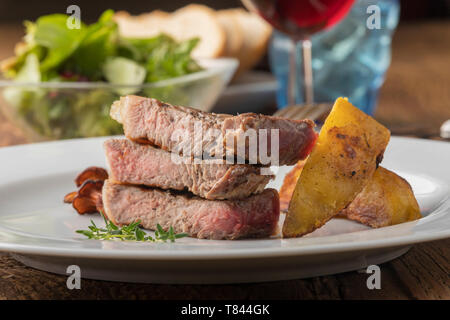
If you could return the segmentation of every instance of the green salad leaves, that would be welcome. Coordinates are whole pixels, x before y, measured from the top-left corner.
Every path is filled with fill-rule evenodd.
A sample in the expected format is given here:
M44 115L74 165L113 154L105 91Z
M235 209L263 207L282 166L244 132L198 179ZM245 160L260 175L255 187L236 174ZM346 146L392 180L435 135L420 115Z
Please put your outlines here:
M107 10L101 16L97 22L90 25L80 23L80 29L70 29L67 25L68 16L63 14L53 14L40 17L36 22L26 22L26 35L16 51L16 56L3 70L5 76L14 79L20 72L29 54L35 54L39 61L39 67L42 81L105 81L122 84L129 84L133 85L176 77L198 71L202 68L190 57L192 51L198 43L198 39L192 39L182 42L178 42L164 34L151 38L130 39L121 37L119 33L118 27L113 18L114 14L113 10ZM136 77L125 76L130 65L139 70ZM121 61L112 65L117 70L112 70L110 61ZM110 78L111 74L119 77Z
M14 84L4 89L3 96L13 109L16 118L20 119L19 123L26 124L26 130L33 139L58 139L122 134L122 130L120 125L109 117L109 110L113 101L118 99L120 95L137 94L152 97L175 104L187 103L191 88L183 84L159 86L139 86L145 84L177 77L202 70L191 56L192 51L200 40L196 38L178 42L164 33L151 38L125 38L120 35L118 26L114 20L114 11L108 10L102 14L97 22L89 25L80 22L80 28L72 29L67 26L68 16L63 14L53 14L40 17L34 22L24 22L26 34L15 50L15 56L2 62L1 69L4 77L13 80ZM61 82L91 82L92 86L63 87L52 85ZM114 84L110 87L95 85L100 82ZM43 85L26 85L30 83Z

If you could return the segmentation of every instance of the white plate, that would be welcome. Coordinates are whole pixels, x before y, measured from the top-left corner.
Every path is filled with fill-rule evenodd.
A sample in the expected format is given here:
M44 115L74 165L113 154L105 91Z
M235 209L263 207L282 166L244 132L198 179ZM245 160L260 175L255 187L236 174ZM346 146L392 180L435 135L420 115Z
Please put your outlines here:
M370 229L357 223L341 219L334 219L317 231L303 238L226 241L201 240L185 238L173 243L162 244L87 240L73 231L86 228L91 218L101 225L101 220L98 215L77 215L70 205L62 204L63 195L74 189L73 179L77 173L91 165L105 166L102 144L104 138L74 140L0 148L0 251L11 252L19 260L30 266L47 271L64 274L68 265L76 264L81 267L82 277L107 280L161 283L218 283L268 281L306 277L349 271L384 262L405 253L412 244L450 237L450 143L393 137L385 154L383 165L405 177L412 185L420 204L424 217L418 221L379 229ZM277 179L270 186L278 188L289 167L279 168Z

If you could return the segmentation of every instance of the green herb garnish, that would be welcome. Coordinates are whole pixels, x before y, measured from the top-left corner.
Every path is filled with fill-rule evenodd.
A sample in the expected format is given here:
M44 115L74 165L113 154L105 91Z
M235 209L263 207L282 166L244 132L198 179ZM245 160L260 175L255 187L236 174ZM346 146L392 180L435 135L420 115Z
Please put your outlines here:
M76 230L76 232L82 234L90 239L103 240L139 241L160 242L166 242L168 241L173 242L177 239L189 236L185 233L175 233L171 226L167 232L160 226L162 225L157 224L157 229L154 237L146 234L139 226L141 221L139 220L126 226L120 227L109 221L102 215L105 222L105 228L97 227L93 220L91 218L91 225L87 227L90 230Z

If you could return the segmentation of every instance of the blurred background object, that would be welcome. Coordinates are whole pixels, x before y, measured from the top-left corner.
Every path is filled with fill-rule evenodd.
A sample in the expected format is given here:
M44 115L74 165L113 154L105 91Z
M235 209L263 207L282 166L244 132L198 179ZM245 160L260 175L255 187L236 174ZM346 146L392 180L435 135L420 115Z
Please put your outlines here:
M328 30L315 34L311 37L312 47L312 66L314 77L314 102L332 102L338 97L343 96L348 97L353 104L369 114L373 114L379 89L384 81L384 74L389 66L391 55L391 38L399 20L399 5L398 0L381 0L376 2L380 10L380 25L375 29L369 29L366 23L369 15L366 10L375 1L365 0L356 0L349 14L336 26ZM279 85L277 93L277 101L280 108L290 105L288 94L290 66L288 62L292 43L286 35L276 32L272 41L269 53L272 71L276 75ZM301 85L303 80L301 67L296 69L298 83L296 87L296 99L295 103L300 104L306 101ZM304 57L298 48L297 53L297 60L302 61Z
M24 19L33 20L42 15L57 12L64 12L69 5L75 4L85 9L83 13L82 19L90 23L95 21L98 17L107 7L117 11L123 10L135 15L148 12L155 10L172 11L191 3L204 4L216 10L243 7L240 0L199 0L195 1L179 0L154 0L150 1L132 0L123 1L119 0L110 0L106 3L100 1L82 0L73 1L69 0L42 0L37 2L33 1L0 0L0 22L16 23L20 24ZM450 0L434 0L430 1L416 0L400 0L402 9L401 16L401 21L412 21L436 19L448 19L450 4ZM376 4L376 0L371 3Z
M411 135L426 137L438 137L440 125L450 117L450 110L448 106L450 81L449 63L450 51L450 0L435 0L431 1L413 0L400 0L400 21L392 43L392 62L385 76L385 82L380 91L375 116L392 130L392 134ZM270 73L269 60L266 54L259 62L254 59L251 72L242 72L224 92L215 107L217 111L233 113L251 111L272 114L277 108L275 97L277 86L275 79ZM23 2L7 0L0 0L0 60L12 56L14 47L23 35L22 20L34 20L42 15L58 12L62 14L73 1L42 0L38 2ZM136 0L122 1L112 0L107 3L107 7L116 11L125 10L131 15L137 15L155 10L171 12L191 3L191 1L161 1L157 0L144 2ZM27 142L21 131L0 115L0 145L6 145ZM85 21L93 23L106 8L106 3L83 0L75 3L81 7L81 18ZM195 2L206 5L216 10L243 8L240 0L210 0ZM223 28L232 33L235 27L227 25ZM233 44L227 45L225 51L233 52ZM364 103L361 108L373 109L372 105ZM234 46L239 48L239 39L234 39ZM380 1L367 1L376 4Z
M446 139L450 139L450 119L448 120L446 120L442 125L440 129L440 133L441 137Z
M241 0L249 10L260 15L285 37L284 42L274 40L277 49L272 60L272 68L285 65L287 59L287 66L285 70L286 79L280 76L281 72L277 73L279 83L288 85L281 85L279 91L286 91L287 100L286 105L293 105L302 102L308 105L314 105L314 77L312 62L312 37L331 29L335 29L335 25L345 18L354 4L354 0L293 1L287 0ZM333 46L329 46L330 51L336 50ZM283 55L284 50L288 56Z

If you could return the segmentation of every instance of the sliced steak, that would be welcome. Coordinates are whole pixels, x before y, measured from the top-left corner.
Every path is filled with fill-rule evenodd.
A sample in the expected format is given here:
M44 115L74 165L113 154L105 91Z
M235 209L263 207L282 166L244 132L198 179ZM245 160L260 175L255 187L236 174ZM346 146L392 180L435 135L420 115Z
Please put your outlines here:
M155 189L115 184L106 179L102 192L104 212L110 220L119 225L126 225L139 220L144 228L152 230L159 224L167 231L171 225L176 233L185 232L193 237L218 240L223 239L233 239L259 237L268 237L276 231L279 217L279 200L277 191L273 189L266 189L260 194L241 200L207 200L194 196L190 197L182 194L176 194L172 192Z
M222 159L219 164L209 160L203 160L196 163L190 158L184 158L172 153L146 145L141 145L125 139L109 139L104 144L105 151L110 170L109 179L120 183L158 187L164 189L182 190L186 189L199 196L208 199L234 199L245 198L255 193L260 193L274 175L260 175L261 168L253 165L226 164Z
M278 129L278 153L279 165L293 165L299 160L304 159L310 152L315 142L317 136L314 130L314 123L309 120L291 120L269 116L247 113L235 116L202 112L188 107L174 106L154 99L135 96L126 96L113 103L111 110L111 117L123 125L125 135L130 139L142 143L148 143L173 152L182 152L184 147L190 149L190 153L183 155L196 156L219 156L223 158L227 152L234 156L241 156L249 159L248 135L255 130L256 134L256 141L261 141L266 143L268 151L258 150L257 158L252 158L254 163L268 164L266 157L262 158L261 153L271 155L271 145L277 141L271 139L271 129ZM261 133L260 129L267 129L267 138ZM240 145L244 149L237 149ZM219 140L217 133L221 136Z

